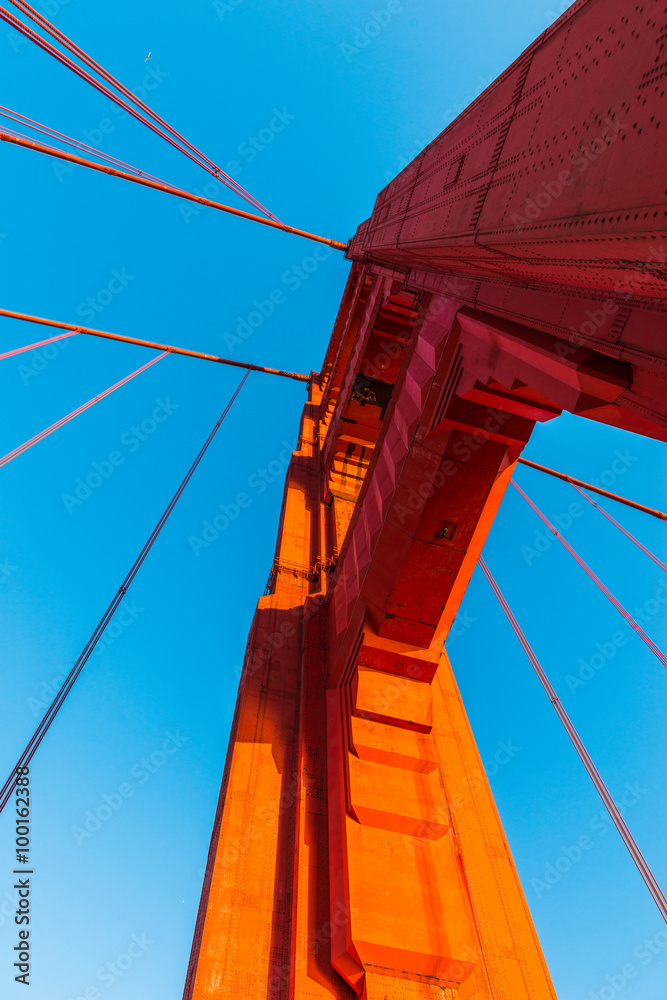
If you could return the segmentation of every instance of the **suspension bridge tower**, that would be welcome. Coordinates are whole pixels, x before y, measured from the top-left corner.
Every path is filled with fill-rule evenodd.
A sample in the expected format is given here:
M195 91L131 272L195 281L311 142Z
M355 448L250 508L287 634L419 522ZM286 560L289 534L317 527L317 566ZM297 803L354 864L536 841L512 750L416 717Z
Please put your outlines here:
M249 637L184 994L185 1000L341 1000L359 995L370 1000L549 1000L555 993L443 644L515 466L536 422L550 420L564 410L666 441L667 437L665 310L667 306L664 89L667 82L665 4L643 0L579 0L379 194L371 218L360 226L348 250L352 268L321 373L312 379L285 487L275 561Z

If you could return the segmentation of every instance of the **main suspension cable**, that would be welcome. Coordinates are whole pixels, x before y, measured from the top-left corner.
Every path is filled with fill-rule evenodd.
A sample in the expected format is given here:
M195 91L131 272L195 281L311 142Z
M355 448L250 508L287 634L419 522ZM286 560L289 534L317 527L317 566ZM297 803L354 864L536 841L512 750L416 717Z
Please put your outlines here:
M68 57L14 16L5 8L0 6L0 18L9 24L91 85L167 141L176 148L216 177L247 201L271 218L276 218L266 208L230 177L219 169L193 146L180 137L176 140L164 130L163 126L157 126L142 114L103 84L96 80L85 70L78 66ZM142 105L156 118L162 121L131 93L89 57L41 15L28 5L11 0L24 13L81 59L110 81L115 86L122 91L128 93L132 102ZM167 129L176 136L180 135L164 123Z
M654 509L600 488L594 485L559 472L521 457L517 462L569 483L574 486L578 486L617 502L641 511L662 520L667 521L667 513Z
M598 771L527 639L484 560L480 557L479 564L489 583L529 660L597 790L612 820L663 918L667 921L667 899L632 835L615 802Z
M0 790L0 813L4 808L11 796L21 769L29 764L31 760L99 640L107 627L163 527L210 445L249 375L248 371L242 379L200 451L175 493L97 625L79 657L72 668L11 773Z
M512 479L512 484L515 488L548 528L568 551L596 585L660 661L665 668L667 668L667 657L662 651L644 631L638 623L629 613L568 542L534 503Z
M0 458L0 467L4 466L34 445L39 442L123 385L127 383L167 355L169 352L165 351L132 373L86 402L42 431Z
M320 236L292 227L280 222L240 210L219 202L193 194L172 186L119 170L108 165L96 163L66 152L6 131L0 131L0 140L45 154L65 161L117 177L190 201L276 229L316 242L321 243L343 252L348 251L348 245L332 239Z
M306 383L310 382L312 376L237 361L177 347L120 335L91 328L83 327L9 310L0 309L0 316L65 330L86 335L128 343L147 348L223 364L251 371L255 371L287 378Z

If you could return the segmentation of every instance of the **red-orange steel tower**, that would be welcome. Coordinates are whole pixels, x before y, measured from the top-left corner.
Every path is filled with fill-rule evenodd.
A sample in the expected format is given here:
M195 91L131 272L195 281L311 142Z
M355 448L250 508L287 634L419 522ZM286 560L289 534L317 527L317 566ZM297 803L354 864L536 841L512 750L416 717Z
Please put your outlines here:
M360 227L349 249L352 269L321 374L313 379L286 482L278 543L267 595L260 599L249 639L184 996L189 1000L327 1000L360 994L370 1000L547 1000L555 995L443 644L517 460L536 422L571 412L665 440L667 431L665 312L667 308L664 88L667 84L667 8L665 3L579 0L379 195L372 217Z

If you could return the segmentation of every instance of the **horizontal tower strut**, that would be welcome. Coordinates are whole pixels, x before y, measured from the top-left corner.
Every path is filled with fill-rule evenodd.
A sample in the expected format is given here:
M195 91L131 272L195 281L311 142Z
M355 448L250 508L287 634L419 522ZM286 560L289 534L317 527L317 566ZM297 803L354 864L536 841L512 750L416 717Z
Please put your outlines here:
M528 460L520 456L517 462L567 482L576 487L582 487L587 490L594 492L605 497L641 511L662 520L667 521L667 513L665 513L612 493L586 482L556 471Z
M302 382L309 383L312 376L232 360L200 352L193 351L177 347L125 336L57 321L4 309L0 309L0 316L34 323L82 334L128 343L147 348L228 365L251 371L255 371L288 378Z
M347 244L289 226L281 222L266 218L199 196L169 185L155 182L143 177L139 177L103 164L98 164L92 161L4 132L0 131L0 140L40 152L59 159L127 180L187 200L233 215L253 221L313 241L327 245L345 253L348 248Z

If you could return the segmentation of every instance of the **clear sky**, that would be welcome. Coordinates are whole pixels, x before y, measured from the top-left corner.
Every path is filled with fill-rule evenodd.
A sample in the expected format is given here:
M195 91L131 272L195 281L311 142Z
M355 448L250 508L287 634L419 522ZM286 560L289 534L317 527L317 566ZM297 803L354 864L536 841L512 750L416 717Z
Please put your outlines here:
M253 374L133 586L122 621L90 661L33 763L33 1000L76 1000L93 987L114 1000L179 1000L183 984L247 630L271 566L287 449L293 446L305 393L298 383ZM369 214L378 190L531 42L563 9L549 0L403 1L383 30L363 48L354 43L357 30L387 5L351 2L115 0L43 0L41 7L63 30L131 88L148 85L150 105L222 165L238 163L238 180L283 220L344 241ZM320 367L350 265L334 252L303 281L298 270L313 249L305 242L206 210L184 216L178 201L83 169L56 172L50 159L3 144L0 219L0 301L5 307L303 372ZM240 378L234 370L169 356L2 470L0 535L0 761L8 773L50 699L52 687L75 659ZM561 1000L664 1000L667 959L665 927L616 834L600 818L601 804L481 574L476 572L449 650ZM534 557L538 520L511 490L485 549L487 559L614 795L627 800L626 819L663 885L667 883L664 846L667 677L663 668L556 542ZM202 190L209 177L44 54L0 28L2 103L184 187ZM1 455L150 359L141 348L75 337L61 350L2 361ZM656 507L665 507L665 446L567 416L537 429L526 455L589 480L606 475L621 451L627 466L612 487ZM654 607L662 573L590 508L575 518L567 535L622 601L645 614L654 641L667 645L665 605ZM14 814L9 808L0 820L0 997L22 997L11 968L17 929L9 918L14 854ZM550 515L562 515L577 498L571 489L523 468L516 478ZM210 546L194 553L191 538L241 491L253 501ZM650 547L664 554L667 531L659 522L623 509L614 513ZM285 299L250 337L234 343L240 322L276 289ZM5 320L0 322L0 352L43 338L41 329ZM66 498L116 451L123 461L77 504ZM86 817L107 804L99 829L84 837ZM605 661L591 674L595 653Z

